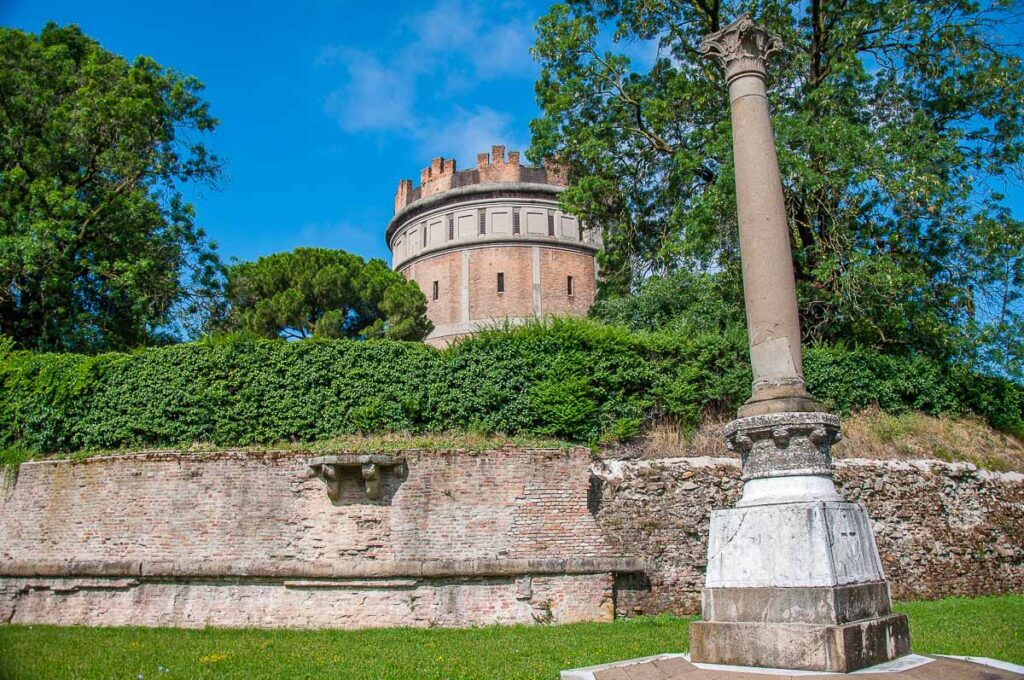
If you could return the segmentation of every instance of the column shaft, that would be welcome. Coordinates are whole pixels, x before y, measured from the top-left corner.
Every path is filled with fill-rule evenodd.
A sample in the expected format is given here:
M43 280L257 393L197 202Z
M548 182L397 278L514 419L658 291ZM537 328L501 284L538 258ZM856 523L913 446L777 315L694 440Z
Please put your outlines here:
M745 303L751 358L754 375L753 390L755 397L767 390L800 396L804 394L799 322L792 255L781 182L769 113L764 80L756 75L744 75L730 83L736 190Z

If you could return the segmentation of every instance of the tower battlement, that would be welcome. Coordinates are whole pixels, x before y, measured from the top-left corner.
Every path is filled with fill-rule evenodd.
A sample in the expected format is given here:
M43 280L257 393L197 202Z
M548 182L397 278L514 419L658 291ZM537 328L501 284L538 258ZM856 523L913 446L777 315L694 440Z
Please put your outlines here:
M503 145L493 145L490 153L484 152L477 154L477 167L457 172L455 159L433 158L429 166L420 170L420 186L414 187L411 179L400 179L395 197L395 214L417 200L448 191L455 188L479 184L498 183L524 183L545 184L564 187L568 182L568 174L565 168L553 162L546 162L540 167L521 164L519 151L507 151Z

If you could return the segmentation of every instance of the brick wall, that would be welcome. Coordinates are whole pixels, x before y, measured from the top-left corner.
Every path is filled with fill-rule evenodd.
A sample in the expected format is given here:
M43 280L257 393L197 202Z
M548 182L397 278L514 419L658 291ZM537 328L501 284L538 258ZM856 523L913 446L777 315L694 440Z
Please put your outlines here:
M542 451L508 449L478 454L451 452L412 452L405 454L409 476L398 482L389 476L383 500L370 502L359 490L363 480L357 476L337 504L330 503L322 481L307 476L306 457L283 452L190 455L157 453L91 459L73 463L37 462L22 464L17 480L0 505L0 562L89 560L93 561L254 560L284 564L321 562L353 557L376 560L539 558L613 555L588 510L588 450ZM545 530L537 536L522 529L532 522L542 522Z
M542 249L540 253L542 296L542 308L545 315L566 316L584 316L594 302L596 294L596 284L595 261L593 257L583 256L576 252L553 249ZM568 296L567 276L573 276L573 297Z
M471 320L479 320L530 317L533 313L532 249L528 247L498 247L470 250L469 275L469 311ZM504 276L504 293L497 293L497 275L500 271Z
M544 451L507 449L482 453L417 451L405 453L407 475L385 474L381 500L369 501L358 467L344 480L338 502L329 501L323 482L307 475L306 456L283 452L188 455L162 452L70 462L27 462L0 491L0 621L103 625L219 625L298 626L457 625L610 619L612 610L612 571L637 568L635 560L618 560L588 511L589 451Z
M462 258L461 252L446 252L417 261L403 272L407 278L414 279L427 298L427 315L436 327L457 323L461 320ZM433 281L438 281L439 300L432 300Z
M928 599L954 595L972 596L1024 591L1024 474L983 472L968 464L949 464L936 461L871 461L845 460L836 463L836 485L845 498L865 504L894 599ZM596 465L592 499L604 535L616 546L648 561L646 574L619 577L616 592L617 614L657 613L698 614L704 575L709 517L712 509L732 506L741 495L738 461L727 459L678 459L639 461L609 461Z
M406 277L416 281L428 300L427 315L436 328L427 341L439 346L443 346L480 328L508 319L514 322L535 317L534 268L534 252L536 248L540 282L540 316L584 316L593 303L596 295L595 260L591 253L527 244L513 246L499 245L444 252L418 260L401 271ZM468 318L463 318L463 292L462 280L464 251L468 259L469 286ZM497 290L497 272L504 273L505 291L499 294ZM434 280L439 284L439 300L432 300ZM573 296L568 295L567 276L573 276Z
M130 579L74 579L28 578L0 579L0 616L8 610L1 623L126 626L301 628L454 627L489 624L525 624L559 622L608 621L613 619L612 576L608 573L505 578L425 579L392 579L388 581L288 581L282 583L237 580L227 583L208 580L191 582Z

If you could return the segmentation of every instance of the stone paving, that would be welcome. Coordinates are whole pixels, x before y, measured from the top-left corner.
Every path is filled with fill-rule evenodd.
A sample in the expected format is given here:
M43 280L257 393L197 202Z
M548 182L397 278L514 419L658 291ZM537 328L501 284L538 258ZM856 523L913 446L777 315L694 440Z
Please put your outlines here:
M852 674L793 672L777 670L754 672L740 669L714 670L698 667L681 656L667 657L630 661L562 672L562 680L820 680L837 680L844 678L863 680L1023 680L1024 673L1009 668L1021 669L1010 664L1000 664L1003 668L965 660L942 657L917 657L918 665L900 670L893 667L899 660L886 665L888 669L875 672L870 669Z

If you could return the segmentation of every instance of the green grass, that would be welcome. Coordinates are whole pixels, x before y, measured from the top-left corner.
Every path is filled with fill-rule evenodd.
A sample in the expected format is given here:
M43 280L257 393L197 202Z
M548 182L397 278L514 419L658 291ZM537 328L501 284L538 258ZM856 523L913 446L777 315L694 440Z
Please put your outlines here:
M686 651L688 618L643 617L603 624L462 629L394 629L351 631L279 631L214 629L198 630L32 626L0 626L0 678L7 680L36 679L169 678L557 678L558 670L659 653ZM1024 664L1024 596L1010 596L911 603L897 607L909 615L915 652L982 655Z
M1007 595L998 597L950 598L942 600L898 603L895 608L909 616L912 644L916 652L940 654L983 656L1024 665L1024 595Z
M145 680L169 678L555 678L561 669L670 651L686 650L688 619L671 617L643 617L609 624L578 624L555 626L490 627L470 629L383 629L352 631L283 631L212 629L198 630L32 626L0 626L0 679L30 678L136 678L141 674ZM161 665L171 672L159 672Z
M531 435L484 434L468 432L446 432L415 434L396 432L364 435L360 434L346 435L317 442L281 442L274 444L228 447L201 442L156 448L85 449L67 453L40 453L18 446L0 448L0 490L16 481L20 465L28 461L65 460L80 462L94 457L121 456L163 452L172 452L186 456L205 457L217 457L232 451L241 451L255 455L266 453L319 456L343 453L364 454L397 454L408 450L459 451L473 453L506 448L565 450L579 445L560 439Z
M197 456L217 455L228 451L263 452L288 452L296 454L326 455L337 453L370 453L395 454L405 450L455 450L479 452L510 447L525 449L565 449L579 445L560 439L531 435L482 434L469 432L446 432L414 434L396 432L364 435L346 435L322 441L299 443L287 442L239 447L219 446L202 442L155 448L85 449L69 453L40 453L17 447L0 448L0 467L15 468L24 462L47 459L81 461L91 457L129 455L168 451Z

